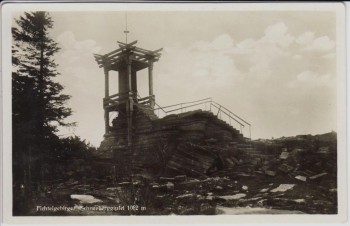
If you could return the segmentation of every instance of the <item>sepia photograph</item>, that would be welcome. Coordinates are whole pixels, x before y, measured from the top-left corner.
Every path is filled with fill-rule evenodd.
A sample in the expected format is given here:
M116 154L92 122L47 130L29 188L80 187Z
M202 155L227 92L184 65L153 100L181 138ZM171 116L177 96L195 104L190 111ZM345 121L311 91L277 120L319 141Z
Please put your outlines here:
M58 9L48 4L20 4L2 4L3 18L3 54L9 64L2 75L4 115L3 160L6 164L6 189L11 208L7 210L12 217L74 217L97 216L104 219L108 216L245 216L282 216L293 215L336 219L346 211L345 126L346 89L345 62L345 8L341 3L283 4L240 4L236 3L218 4L115 3L99 4L58 4Z

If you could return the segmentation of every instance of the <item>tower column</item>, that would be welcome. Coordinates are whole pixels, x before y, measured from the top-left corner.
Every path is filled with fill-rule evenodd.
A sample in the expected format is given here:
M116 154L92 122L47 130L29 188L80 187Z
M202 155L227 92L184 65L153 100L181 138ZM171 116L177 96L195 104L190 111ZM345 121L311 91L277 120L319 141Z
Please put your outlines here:
M133 95L134 95L132 91L132 70L131 68L132 60L130 55L127 60L127 68L128 86L128 100L126 104L127 124L127 138L128 146L131 146L132 142L132 126L133 104Z
M109 70L106 68L104 68L105 80L105 98L108 98L109 96ZM109 110L106 108L104 108L105 127L105 133L107 134L109 131Z
M131 57L128 57L127 66L127 71L128 83L128 87L129 95L132 91L132 72L131 65L132 61Z
M153 96L153 62L150 62L149 65L148 69L149 85L149 91L150 101L150 105L153 109L154 108L155 102Z

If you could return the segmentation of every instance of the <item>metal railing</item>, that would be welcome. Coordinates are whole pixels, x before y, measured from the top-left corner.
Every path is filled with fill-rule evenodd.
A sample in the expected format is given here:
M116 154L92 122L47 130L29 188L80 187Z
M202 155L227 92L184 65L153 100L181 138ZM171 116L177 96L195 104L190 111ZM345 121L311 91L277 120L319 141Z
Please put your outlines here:
M171 105L161 107L156 103L154 104L158 107L154 109L160 119L163 116L163 117L171 113L183 113L192 110L197 110L194 107L203 106L205 111L211 112L217 116L220 119L227 122L231 126L240 126L240 131L243 135L243 128L248 127L249 131L249 137L251 140L251 124L220 104L212 100L212 98L206 98L204 99ZM163 115L161 116L161 111Z
M187 112L193 110L198 110L198 106L201 106L201 110L207 111L211 112L219 118L227 123L231 126L240 128L240 131L243 135L243 128L248 127L249 131L249 137L251 140L251 124L234 113L222 105L212 100L212 98L207 98L194 101L178 103L173 105L163 106L163 107L156 103L154 95L149 96L145 97L141 97L138 92L126 92L122 93L115 94L103 99L104 108L108 109L118 107L122 103L124 103L127 98L131 96L134 100L138 100L135 103L144 106L150 106L152 102L155 106L154 111L157 115L159 119L166 116L170 113L182 113Z

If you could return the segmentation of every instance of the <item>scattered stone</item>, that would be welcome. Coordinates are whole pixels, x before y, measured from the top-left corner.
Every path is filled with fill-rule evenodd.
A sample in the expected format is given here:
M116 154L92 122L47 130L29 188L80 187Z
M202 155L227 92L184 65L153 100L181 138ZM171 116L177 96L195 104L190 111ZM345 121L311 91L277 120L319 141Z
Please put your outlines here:
M179 175L174 178L176 182L182 182L186 181L187 177L186 175Z
M239 194L231 195L221 196L219 196L217 197L225 200L236 200L242 198L246 196L246 194L240 193Z
M265 189L261 189L260 192L266 192L270 189L268 188L263 188Z
M182 184L196 184L201 183L201 181L197 179L193 179L191 180L186 181Z
M305 203L305 199L297 199L293 200L294 202L299 203Z
M253 175L246 173L239 173L236 175L240 176L245 177L250 177Z
M313 180L324 176L328 174L329 173L322 173L312 176L310 176L309 179Z
M299 176L295 176L295 179L306 182L307 178L305 176L297 175Z
M270 192L274 192L272 193L279 192L284 192L291 189L296 185L292 184L280 184L279 187L276 188L271 190Z
M174 184L170 182L169 181L166 185L168 191L170 191L174 189Z
M102 200L98 199L91 195L83 195L74 194L70 195L70 197L71 199L75 199L80 201L80 203L88 203L86 204L97 203L102 202Z
M113 191L117 190L117 187L111 187L107 188L107 190Z
M214 138L210 138L205 141L208 143L213 144L217 142L218 140Z
M131 182L122 182L117 184L120 186L126 186L131 185Z
M161 177L159 179L160 182L174 182L175 180L175 178Z
M140 185L142 183L139 181L134 181L136 182L131 183L136 186L136 185Z
M208 195L205 199L209 200L213 200L214 196L210 195Z
M188 194L185 194L177 196L176 199L181 199L186 198L195 197L196 195L192 193Z
M261 207L266 205L267 201L266 199L262 199L258 201L257 202L257 206L260 206Z
M265 169L265 174L269 176L274 176L272 177L276 176L276 171L266 170Z
M157 189L161 186L158 185L152 185L152 189Z
M287 151L283 151L280 155L280 159L284 160L288 158L289 154Z
M287 164L281 164L278 168L279 170L285 173L288 173L290 172L295 168Z

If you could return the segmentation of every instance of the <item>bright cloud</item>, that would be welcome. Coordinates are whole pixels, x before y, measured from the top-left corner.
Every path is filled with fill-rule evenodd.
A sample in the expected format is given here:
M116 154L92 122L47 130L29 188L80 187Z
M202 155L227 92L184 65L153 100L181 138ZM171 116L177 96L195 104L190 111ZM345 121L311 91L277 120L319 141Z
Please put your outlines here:
M163 52L161 63L158 70L164 71L164 75L159 79L163 79L166 84L168 80L169 85L176 86L180 84L184 87L190 87L194 84L185 82L191 80L195 83L197 88L201 88L213 86L218 87L224 86L228 82L232 82L241 78L242 73L238 70L232 57L227 55L227 47L232 48L232 39L225 35L217 38L211 42L198 42L189 47L184 49L174 48L165 48ZM214 50L216 51L207 51L210 49ZM176 64L178 66L171 66Z
M250 76L255 78L262 79L266 79L270 77L273 73L273 68L277 59L285 57L291 54L285 49L292 44L294 40L293 36L287 33L288 29L284 23L280 22L269 26L266 28L264 34L261 38L256 40L249 38L242 41L235 46L235 51L236 55L243 54L247 55L247 60L249 63L243 63L244 65L248 65L249 69L247 70Z
M190 48L189 46L189 50L206 51L218 51L227 52L232 51L232 50L234 46L234 41L231 36L227 35L229 34L224 34L217 37L212 41L201 41L194 43Z
M78 123L78 127L74 129L75 133L80 135L93 143L93 144L98 145L102 137L98 136L91 130L90 126L92 122L96 121L98 126L94 130L99 131L99 134L103 134L103 117L97 117L103 114L103 110L99 108L97 109L92 103L97 103L102 99L103 91L103 81L101 78L101 73L93 57L93 53L99 52L101 48L97 46L95 40L76 40L74 33L70 31L65 31L57 37L57 41L62 49L56 59L59 65L59 70L61 74L57 79L63 81L65 86L64 93L72 96L67 105L71 107L74 113L68 120ZM72 129L62 128L61 130L61 134L68 134L72 132Z
M98 53L100 51L101 47L97 46L95 41L93 40L89 40L77 41L73 32L69 31L66 31L57 37L57 42L61 45L62 49L61 57L66 58L68 62L72 63L80 59L82 59L82 57L91 57L93 52L94 53Z
M293 88L302 86L315 87L330 86L334 84L334 82L332 76L329 74L320 74L316 72L308 70L302 72L296 76L296 80L292 81L289 83L289 87Z
M300 44L301 45L305 45L309 44L313 41L315 36L313 32L309 31L308 31L304 33L297 37L299 38L296 39L296 43Z
M262 39L262 40L266 40L270 42L275 43L282 47L287 47L293 42L295 38L291 35L287 33L288 28L287 27L283 22L279 22L270 26L265 29L265 35Z
M322 52L326 52L332 50L335 46L335 42L332 40L327 36L321 36L323 37L319 37L314 40L313 41L311 44L310 49Z
M258 87L262 85L261 82L275 79L284 80L285 84L291 87L294 87L307 84L315 86L321 86L327 84L331 77L329 73L320 75L313 71L323 66L324 62L320 61L320 65L315 65L315 58L327 60L334 58L334 53L323 54L326 51L332 50L334 46L334 41L329 39L327 36L317 37L314 32L310 31L305 32L296 37L288 32L288 28L286 24L282 22L278 22L267 27L261 37L257 39L248 38L236 43L233 37L227 34L223 34L218 36L211 41L199 41L186 48L168 48L164 51L160 70L165 72L163 77L164 81L170 83L174 86L182 84L182 87L189 88L193 84L186 81L192 80L198 89L211 86L218 87L224 87L233 84L239 84L244 80ZM312 55L306 54L305 49L309 52L313 51ZM176 71L171 65L177 64ZM183 80L178 76L179 74L184 75ZM298 72L305 71L296 77L295 77ZM300 45L303 48L295 48ZM296 65L292 68L290 65Z
M304 49L308 51L327 52L332 50L335 46L335 42L332 40L327 36L315 37L315 36L314 32L308 31L299 36L296 40L296 43L304 47Z

